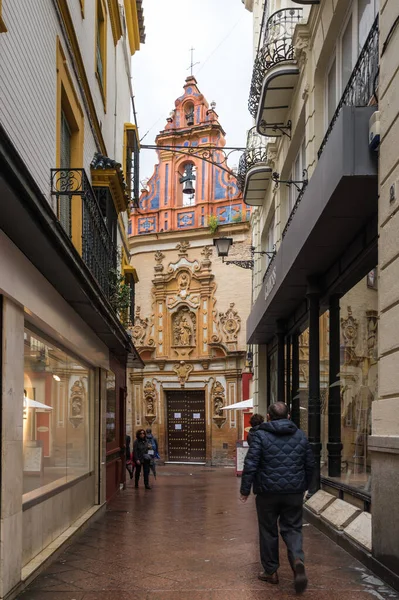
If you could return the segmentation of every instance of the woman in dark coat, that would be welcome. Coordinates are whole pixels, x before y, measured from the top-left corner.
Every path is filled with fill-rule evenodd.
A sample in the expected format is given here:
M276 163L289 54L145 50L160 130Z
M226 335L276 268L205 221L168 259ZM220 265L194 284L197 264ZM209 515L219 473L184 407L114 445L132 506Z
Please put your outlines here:
M133 458L135 465L135 488L138 488L141 470L143 470L144 483L146 489L151 489L149 482L150 464L151 458L148 453L149 447L148 441L146 437L146 433L144 429L139 429L136 433L136 439L133 445Z
M256 431L260 424L264 423L264 418L262 415L258 414L254 414L250 419L249 424L250 422L251 428L248 433L247 438L248 446L249 444L250 447L254 432Z

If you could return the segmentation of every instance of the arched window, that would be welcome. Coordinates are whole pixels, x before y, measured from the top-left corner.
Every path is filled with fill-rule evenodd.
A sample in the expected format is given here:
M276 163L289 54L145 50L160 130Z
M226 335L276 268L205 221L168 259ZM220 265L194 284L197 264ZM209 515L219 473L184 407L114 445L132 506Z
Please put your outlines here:
M190 126L194 125L194 106L192 102L188 102L184 105L184 109L186 121L187 125Z
M183 173L180 168L180 174L179 183L181 184L182 206L191 206L195 205L195 192L196 172L196 168L194 162L187 162L182 165Z

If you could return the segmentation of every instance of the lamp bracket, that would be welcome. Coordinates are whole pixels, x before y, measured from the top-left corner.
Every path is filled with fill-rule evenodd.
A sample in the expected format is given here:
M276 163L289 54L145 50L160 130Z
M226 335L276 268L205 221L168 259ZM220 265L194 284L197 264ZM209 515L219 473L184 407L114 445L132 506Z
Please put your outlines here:
M286 184L288 187L294 185L298 192L298 193L303 192L308 184L308 173L307 169L303 169L303 180L292 180L294 179L287 180L281 180L279 172L273 172L272 178L275 183L275 187L278 188L279 184L282 183Z

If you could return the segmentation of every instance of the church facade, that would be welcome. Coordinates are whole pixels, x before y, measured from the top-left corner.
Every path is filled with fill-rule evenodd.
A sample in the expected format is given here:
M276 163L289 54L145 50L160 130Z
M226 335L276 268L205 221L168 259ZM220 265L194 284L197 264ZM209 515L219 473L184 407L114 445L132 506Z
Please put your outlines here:
M145 366L143 370L130 370L127 406L127 430L129 435L141 427L151 426L159 442L161 458L170 462L218 464L231 464L234 458L235 444L242 434L241 411L224 411L223 407L243 400L242 379L246 361L245 323L250 309L251 271L234 265L226 265L217 255L213 242L214 237L230 237L233 241L229 259L247 259L250 253L249 212L237 187L235 176L226 165L224 147L225 137L213 104L209 105L199 90L194 76L186 80L183 95L175 101L175 108L156 140L159 161L140 199L140 209L131 216L129 243L132 260L140 266L140 281L136 287L136 313L132 335Z

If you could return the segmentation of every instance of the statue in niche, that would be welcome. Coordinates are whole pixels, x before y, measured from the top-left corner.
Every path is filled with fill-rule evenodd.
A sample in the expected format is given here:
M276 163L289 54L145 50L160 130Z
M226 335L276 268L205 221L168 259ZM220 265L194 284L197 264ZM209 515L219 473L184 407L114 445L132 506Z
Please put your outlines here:
M219 429L226 420L226 415L224 410L223 412L223 408L225 404L225 390L220 381L216 381L213 386L212 393L213 415L213 420Z
M179 290L178 294L183 298L187 296L190 283L190 277L188 273L183 271L178 277L178 284Z
M83 381L80 379L74 382L71 388L70 405L70 410L69 408L70 415L69 420L75 429L80 426L83 421L84 417L83 413L84 411L84 407L85 389Z
M155 416L156 389L154 383L150 381L147 381L144 387L144 396L146 407L146 418L150 416Z
M183 308L176 314L174 318L173 335L174 339L173 340L174 346L182 346L186 347L195 345L195 317L187 308Z

